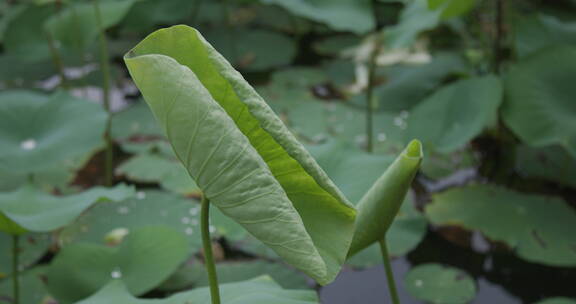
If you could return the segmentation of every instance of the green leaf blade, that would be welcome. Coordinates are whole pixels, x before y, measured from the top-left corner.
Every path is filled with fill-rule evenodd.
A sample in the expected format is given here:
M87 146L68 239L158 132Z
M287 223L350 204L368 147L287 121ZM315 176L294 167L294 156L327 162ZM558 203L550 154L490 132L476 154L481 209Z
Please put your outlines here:
M352 236L355 211L314 160L255 91L196 30L185 26L177 26L154 32L124 57L131 74L167 135L177 156L211 202L274 250L291 264L304 271L324 285L334 279L344 261Z

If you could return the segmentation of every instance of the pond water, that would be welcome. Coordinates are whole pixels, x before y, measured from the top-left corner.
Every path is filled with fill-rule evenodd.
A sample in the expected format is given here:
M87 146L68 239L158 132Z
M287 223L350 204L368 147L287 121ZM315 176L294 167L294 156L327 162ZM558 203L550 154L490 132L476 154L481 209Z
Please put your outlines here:
M526 262L506 253L478 253L470 248L460 247L447 241L435 233L429 232L425 240L413 251L405 257L394 259L392 264L394 269L400 300L404 304L420 304L425 302L416 299L407 293L404 287L404 278L412 266L428 263L439 263L457 267L465 271L475 278L478 292L472 304L490 303L503 304L515 304L534 303L545 298L560 296L576 298L576 268L556 268L543 266ZM340 274L335 282L321 289L321 297L322 303L331 304L375 304L390 303L390 299L383 267L379 265L366 270L357 270L347 269Z

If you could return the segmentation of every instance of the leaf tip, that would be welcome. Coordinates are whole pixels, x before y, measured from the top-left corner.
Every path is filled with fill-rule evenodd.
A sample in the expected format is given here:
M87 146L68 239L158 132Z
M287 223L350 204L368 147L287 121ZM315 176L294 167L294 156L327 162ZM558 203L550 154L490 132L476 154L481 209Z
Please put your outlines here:
M407 146L404 153L406 157L413 158L419 158L419 159L423 158L423 150L422 145L420 141L416 139L413 139Z

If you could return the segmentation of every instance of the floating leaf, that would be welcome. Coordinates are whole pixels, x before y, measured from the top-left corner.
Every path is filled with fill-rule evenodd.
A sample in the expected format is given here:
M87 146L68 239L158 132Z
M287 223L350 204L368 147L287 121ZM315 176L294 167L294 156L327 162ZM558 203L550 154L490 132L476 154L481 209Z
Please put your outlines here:
M511 130L526 143L532 146L540 147L558 144L564 147L572 156L576 158L576 104L573 98L576 94L576 88L571 80L576 77L576 47L555 47L544 50L535 54L516 64L511 70L506 80L505 90L506 96L502 111L502 117Z
M571 157L565 150L558 146L553 146L542 148L535 148L524 146L518 146L516 149L515 166L518 173L524 177L533 178L537 178L555 182L559 184L567 185L576 188L576 158Z
M45 22L54 12L54 7L50 5L36 5L30 4L16 16L15 16L7 23L3 41L3 45L7 55L11 55L25 62L31 63L35 63L50 59L50 52L47 37L43 27Z
M19 260L20 269L26 268L34 264L47 253L49 247L51 242L50 236L49 234L29 233L20 236L18 244ZM12 236L4 233L0 233L0 278L7 276L12 270Z
M435 56L430 63L421 65L400 65L388 67L386 75L389 79L384 85L376 87L375 91L379 101L378 107L382 110L387 111L393 111L408 110L423 100L449 76L464 70L464 63L457 55L448 53L442 53Z
M309 289L307 280L305 276L281 263L259 260L224 262L216 264L216 270L218 274L218 280L220 284L243 281L253 279L265 275L269 276L273 279L278 282L281 287L289 289ZM190 286L201 287L209 285L209 280L205 269L205 265L200 262L195 262L180 269L160 287L163 290L173 290L189 288Z
M476 286L474 280L466 273L458 269L438 264L424 264L416 267L410 270L405 279L405 285L408 292L412 295L420 300L436 304L462 304L470 302L476 296Z
M576 45L576 22L569 23L550 15L540 14L526 16L522 14L516 17L513 22L514 30L514 36L515 50L520 57L525 57L534 52L550 46L561 44L569 44Z
M34 268L20 273L19 276L20 299L21 303L45 303L44 300L48 297L48 293L46 290L44 282L45 278L45 274L47 270L47 266L38 266ZM0 285L0 299L11 299L13 295L13 283L12 279L4 279ZM1 301L4 303L11 303L11 301Z
M440 9L434 10L429 10L426 1L428 0L415 0L410 2L409 2L402 12L398 24L391 27L385 31L386 45L389 48L406 48L411 46L422 32L432 29L438 25L442 11Z
M97 37L100 28L95 9L94 3L88 2L72 2L59 12L47 20L45 26L46 30L50 32L54 40L58 41L65 47L82 51L93 44ZM120 22L136 0L104 0L98 2L100 13L100 22L103 29L106 29Z
M425 145L430 144L437 152L448 153L461 148L476 136L482 132L485 127L495 123L499 106L502 100L502 90L499 78L491 76L462 80L440 89L413 109L407 121L407 130L408 138L420 138Z
M227 59L235 66L242 70L251 71L261 71L275 67L287 65L291 63L296 54L296 47L293 41L288 37L282 34L270 31L262 30L250 30L238 29L218 28L205 33L206 39Z
M142 154L134 157L125 162L116 169L116 174L125 175L131 180L139 182L158 182L163 188L185 195L199 195L200 191L195 183L181 163L175 159L171 160L164 156L153 154Z
M549 298L538 302L535 304L576 304L576 300L574 299L563 297L555 297L553 298Z
M439 225L458 225L468 229L478 229L490 239L503 242L512 248L520 257L529 261L554 266L576 266L576 240L573 233L576 229L576 213L561 198L520 193L490 185L472 185L465 187L452 189L434 196L433 203L426 206L425 213L433 223Z
M359 34L365 33L373 29L375 25L371 2L367 0L350 0L330 1L296 0L292 1L270 0L262 0L263 3L274 4L281 6L296 15L326 24L335 30L342 31L350 31Z
M378 178L390 165L395 159L391 156L387 156L371 154L367 153L344 142L333 140L322 145L308 146L310 152L329 176L344 194L354 203L359 202L362 197L370 188L370 187Z
M98 204L92 208L71 225L63 229L60 235L60 241L65 244L88 242L99 244L104 244L108 235L113 231L124 230L129 233L150 225L161 226L166 226L182 232L187 235L188 249L190 254L199 251L201 245L199 220L200 206L196 201L184 198L178 195L159 191L150 191L142 192L138 191L135 198L114 203ZM219 225L214 221L212 225Z
M262 277L252 280L243 282L224 284L220 285L221 300L223 304L314 304L319 303L318 298L314 291L292 290L284 290L268 277ZM160 304L203 303L210 303L210 294L208 288L200 288L185 292L178 293L166 299L159 299L155 300L147 299L137 299L130 295L121 281L116 280L110 283L91 297L76 304L107 304L112 303L135 304L145 304L149 303Z
M476 0L428 0L429 8L435 10L440 8L442 11L441 15L442 19L447 19L461 16L467 13L474 8L476 4Z
M208 199L224 213L242 224L244 228L271 247L291 264L304 271L322 284L332 281L341 267L352 236L355 211L312 158L244 79L202 37L196 30L185 26L176 26L153 33L126 55L125 60L131 74L162 127L166 131L175 152Z
M12 189L26 182L30 175L45 175L50 172L59 175L65 174L79 168L87 159L90 155L103 145L103 136L107 114L99 105L84 99L79 99L62 92L48 96L27 91L7 91L0 93L0 157L0 175L10 176L16 180ZM48 177L40 182L50 182Z
M79 243L64 247L54 259L47 272L48 281L48 288L51 294L64 303L68 303L80 300L89 296L114 279L118 279L126 284L128 290L135 295L140 295L152 289L159 284L178 268L188 255L186 240L183 234L171 228L159 226L148 226L129 233L123 242L116 248L88 243ZM127 303L110 300L108 303Z
M153 29L160 24L175 24L188 18L194 9L201 9L201 0L175 0L167 1L145 0L141 0L135 2L120 24L121 28L127 31L131 31L146 32Z
M54 196L41 191L31 185L26 185L13 192L4 193L0 193L0 213L26 230L38 232L48 232L69 224L86 209L93 204L97 202L107 200L116 201L123 200L132 195L134 191L132 187L121 185L111 188L106 188L96 187L81 193L67 196ZM0 221L0 230L12 234L21 234L23 230L14 228Z

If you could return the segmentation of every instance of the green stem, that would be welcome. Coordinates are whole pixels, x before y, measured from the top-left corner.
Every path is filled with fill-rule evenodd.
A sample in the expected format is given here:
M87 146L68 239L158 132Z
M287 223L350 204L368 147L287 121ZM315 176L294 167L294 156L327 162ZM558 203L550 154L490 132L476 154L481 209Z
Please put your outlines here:
M376 63L376 59L378 55L380 48L381 41L379 36L382 35L378 32L375 34L377 35L374 42L374 47L370 56L369 62L369 66L368 85L366 95L366 148L367 152L373 152L373 96L375 77Z
M110 135L111 125L110 87L110 71L108 49L105 33L102 23L101 14L98 0L93 0L94 7L97 25L99 31L100 61L101 69L103 76L103 95L104 107L108 114L105 133L106 148L105 157L105 186L111 186L112 184L113 172L112 174L113 166L113 151L112 140Z
M60 86L64 88L67 88L67 79L65 75L63 62L57 47L55 46L55 42L51 34L47 29L45 33L52 59L53 64L56 68L60 78Z
M398 304L400 303L397 290L393 272L390 261L390 258L385 237L379 241L381 250L384 266L386 274L389 292L392 300L392 304Z
M212 249L212 245L210 236L209 225L209 212L210 204L208 199L202 196L201 207L201 231L204 254L206 269L208 274L212 304L220 304L220 298L218 281Z
M500 74L503 58L502 54L503 42L505 33L504 26L504 0L494 0L495 12L495 32L493 42L493 70L495 74Z
M13 303L15 304L19 304L20 300L19 293L19 271L18 267L19 261L19 236L17 235L13 235L12 238L12 247L13 259L12 263L13 269L12 273L13 287Z

